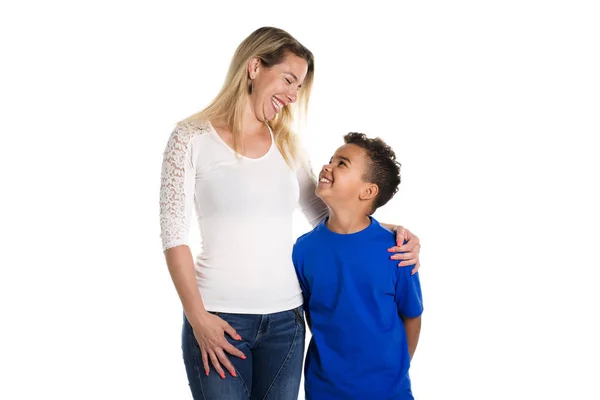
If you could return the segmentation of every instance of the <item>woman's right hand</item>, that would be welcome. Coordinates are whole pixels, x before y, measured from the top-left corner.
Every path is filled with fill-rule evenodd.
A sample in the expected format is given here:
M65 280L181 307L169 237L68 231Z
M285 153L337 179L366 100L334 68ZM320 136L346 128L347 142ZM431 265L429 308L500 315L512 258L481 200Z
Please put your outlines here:
M206 374L209 375L209 366L208 359L210 359L213 366L222 379L226 377L221 365L229 371L232 376L236 376L235 369L224 352L245 359L244 353L237 349L226 340L225 336L225 332L231 336L234 340L240 340L242 339L231 325L216 315L206 312L200 319L197 324L192 325L195 338L201 350L203 364Z

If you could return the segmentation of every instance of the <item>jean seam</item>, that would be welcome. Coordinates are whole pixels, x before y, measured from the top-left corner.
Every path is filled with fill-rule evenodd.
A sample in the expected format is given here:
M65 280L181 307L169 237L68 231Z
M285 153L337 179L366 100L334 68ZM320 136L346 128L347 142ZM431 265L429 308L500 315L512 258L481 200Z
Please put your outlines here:
M234 370L235 370L238 377L242 382L243 386L245 390L245 395L246 393L247 398L250 398L251 394L242 376L235 366L234 365Z
M250 398L250 392L246 383L242 376L242 375L239 371L231 361L231 357L235 357L236 356L229 355L224 351L225 355L230 361L232 365L233 366L237 376L241 381L246 394L247 398ZM221 317L225 322L230 323L227 321L225 321L223 313L219 312L214 312L215 315Z
M200 363L204 364L203 363L202 358L202 351L200 347L195 338L195 336L193 332L193 328L189 330L193 333L191 335L191 339L193 343L194 344L198 347L198 351L199 351L200 356L198 359L198 355L194 354L194 369L196 373L198 382L199 383L202 396L202 400L206 400L204 393L205 392L202 383L202 378L200 370Z
M302 324L302 318L298 310L298 308L294 308L293 310L295 317L296 321L298 325Z
M275 376L264 396L262 400L265 400L274 386L275 386L275 383L280 376L282 372L288 364L293 354L296 349L296 343L298 335L298 330L301 325L296 324L295 336L290 347L290 349L282 365Z

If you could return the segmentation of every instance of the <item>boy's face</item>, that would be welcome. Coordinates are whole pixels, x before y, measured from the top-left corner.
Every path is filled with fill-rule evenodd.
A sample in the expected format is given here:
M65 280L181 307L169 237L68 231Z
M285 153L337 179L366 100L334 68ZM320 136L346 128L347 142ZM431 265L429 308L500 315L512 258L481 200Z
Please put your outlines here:
M368 157L364 149L354 144L345 144L336 150L329 163L323 166L319 175L318 186L315 192L328 206L354 202L363 199L364 191L369 189L374 184L363 181L367 170Z

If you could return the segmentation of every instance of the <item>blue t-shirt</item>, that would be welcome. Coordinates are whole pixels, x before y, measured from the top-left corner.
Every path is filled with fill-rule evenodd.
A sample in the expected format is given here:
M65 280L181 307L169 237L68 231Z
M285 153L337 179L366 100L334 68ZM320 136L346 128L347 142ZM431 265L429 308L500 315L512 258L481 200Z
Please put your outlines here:
M387 249L395 245L395 235L371 217L371 224L362 231L351 234L340 234L330 231L326 225L327 220L322 222L312 231L298 238L293 251L293 261L303 292L305 309L311 322L312 336L305 365L305 391L307 400L372 399L412 399L408 373L410 361L405 330L400 316L411 318L420 316L423 310L422 297L418 274L411 275L412 267L398 267L398 261L392 260Z

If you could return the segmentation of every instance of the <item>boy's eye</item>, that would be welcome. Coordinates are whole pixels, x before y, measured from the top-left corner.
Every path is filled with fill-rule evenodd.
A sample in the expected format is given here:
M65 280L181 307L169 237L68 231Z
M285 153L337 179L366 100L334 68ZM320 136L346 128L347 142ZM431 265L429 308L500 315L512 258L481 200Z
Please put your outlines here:
M346 166L346 163L344 161L340 161L338 164L338 166L343 166L341 165Z

